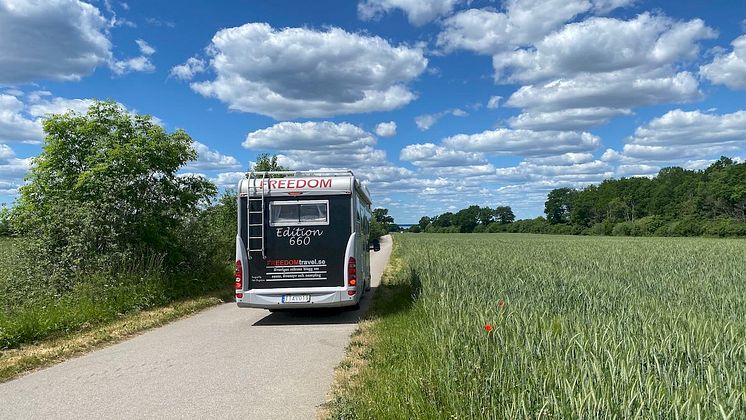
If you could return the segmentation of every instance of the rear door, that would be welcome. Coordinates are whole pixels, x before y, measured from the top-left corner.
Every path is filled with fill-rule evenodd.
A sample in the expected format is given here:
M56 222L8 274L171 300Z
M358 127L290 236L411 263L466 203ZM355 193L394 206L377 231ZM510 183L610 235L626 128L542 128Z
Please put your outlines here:
M249 265L249 288L255 289L280 288L344 286L344 258L346 245L351 233L350 195L328 195L303 198L289 197L268 197L265 206L265 249L266 259L262 259L260 252L253 252Z

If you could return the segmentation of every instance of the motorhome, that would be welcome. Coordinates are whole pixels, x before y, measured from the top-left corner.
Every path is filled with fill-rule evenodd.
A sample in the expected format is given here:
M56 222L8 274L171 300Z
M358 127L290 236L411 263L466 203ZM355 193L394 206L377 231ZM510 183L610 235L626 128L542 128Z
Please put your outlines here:
M235 297L238 307L266 308L272 311L291 308L308 308L358 306L363 295L370 287L370 249L379 250L378 241L368 241L371 216L371 200L369 191L354 175L352 171L269 171L248 173L238 184L238 213L236 243Z

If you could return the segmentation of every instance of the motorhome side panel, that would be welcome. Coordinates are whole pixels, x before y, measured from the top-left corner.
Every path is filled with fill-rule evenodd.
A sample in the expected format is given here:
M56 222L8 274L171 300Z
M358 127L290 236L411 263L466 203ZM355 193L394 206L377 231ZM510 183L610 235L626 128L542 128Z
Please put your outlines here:
M303 198L291 197L266 197L264 214L265 246L266 259L263 259L260 252L252 252L247 278L249 289L301 288L318 287L337 287L344 286L344 273L346 269L345 249L352 230L350 218L351 202L350 195L338 195L311 196Z

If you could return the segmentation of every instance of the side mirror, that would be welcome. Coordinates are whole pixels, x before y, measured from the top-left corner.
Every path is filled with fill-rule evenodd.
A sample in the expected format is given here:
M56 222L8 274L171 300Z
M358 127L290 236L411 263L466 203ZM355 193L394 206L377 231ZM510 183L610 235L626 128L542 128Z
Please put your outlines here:
M374 239L369 242L369 250L374 250L372 251L376 252L380 251L380 242L378 239Z

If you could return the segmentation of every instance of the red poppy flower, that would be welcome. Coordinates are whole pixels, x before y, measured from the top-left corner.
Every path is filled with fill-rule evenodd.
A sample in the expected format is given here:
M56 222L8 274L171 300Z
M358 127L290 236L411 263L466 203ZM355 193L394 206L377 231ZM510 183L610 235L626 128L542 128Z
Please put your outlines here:
M484 328L487 333L491 333L493 329L493 326L490 324L486 324L484 327Z

